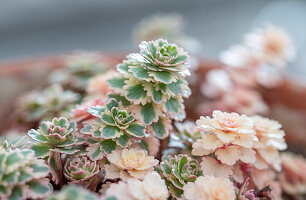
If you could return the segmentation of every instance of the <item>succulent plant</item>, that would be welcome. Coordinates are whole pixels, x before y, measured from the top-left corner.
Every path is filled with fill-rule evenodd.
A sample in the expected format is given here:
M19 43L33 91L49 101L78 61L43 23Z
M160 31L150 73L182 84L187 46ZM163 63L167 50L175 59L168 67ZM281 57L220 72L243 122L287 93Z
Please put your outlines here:
M137 42L145 41L150 40L154 40L160 38L164 38L169 40L172 41L184 34L182 33L183 25L183 21L182 16L174 13L169 13L171 14L156 14L145 18L139 23L137 25L134 30L134 37Z
M95 175L99 173L100 169L100 168L96 161L92 161L90 160L85 156L74 156L76 157L71 157L66 160L64 167L64 175L68 181L72 183L73 184L79 184L83 185L87 187L90 182L89 182Z
M64 91L60 85L53 85L41 91L33 91L23 96L18 100L17 105L17 112L20 116L20 121L33 122L48 120L52 119L54 117L69 116L69 112L73 105L75 103L79 100L80 96L78 94L68 90Z
M7 142L4 142L0 149L0 199L16 200L27 199L39 199L45 197L52 191L52 187L47 178L49 172L49 168L44 162L44 160L37 159L34 155L33 150L15 148L10 146L9 147Z
M32 129L27 133L29 137L33 140L33 144L31 149L35 151L35 156L42 158L49 156L51 150L52 151L57 150L61 153L68 154L72 154L78 151L78 150L72 148L72 146L79 142L75 134L77 130L75 122L69 122L64 116L59 118L55 118L51 121L46 121L41 123L38 130Z
M151 125L151 130L157 137L162 138L166 137L169 132L168 118L178 120L182 120L185 118L185 114L183 102L183 97L188 97L191 93L184 76L189 75L189 65L186 63L189 57L187 53L176 45L168 42L165 40L160 39L155 41L143 42L139 45L140 49L140 53L134 53L127 56L128 60L123 61L123 63L118 65L117 69L121 75L108 80L108 84L115 94L122 96L120 97L127 105L131 105L131 110L142 123L147 125Z
M81 131L81 133L93 136L89 141L90 145L89 150L89 157L94 160L100 159L104 152L109 153L115 149L118 144L121 147L126 147L130 145L135 138L137 139L145 136L145 126L142 126L141 123L136 120L134 116L127 107L122 106L121 102L111 98L104 107L100 106L96 106L89 108L88 112L97 118L94 123L91 123L85 126Z
M51 195L48 199L49 200L97 200L99 199L97 195L94 193L90 192L90 191L78 186L74 185L71 185L64 187L62 190L56 193Z
M78 138L75 133L77 129L75 122L69 122L66 118L63 117L59 118L55 118L51 121L42 122L38 130L31 129L27 134L33 141L31 148L35 153L35 157L43 158L47 157L53 180L57 183L63 184L63 182L61 154L73 154L79 151L75 146L82 143L84 139L82 138Z
M185 63L189 58L188 53L183 50L176 45L165 40L160 39L158 40L146 42L144 40L140 45L140 54L149 62L155 66L148 65L148 71L155 72L160 71L169 72L167 71L174 72L185 72L187 75L189 66ZM154 77L161 79L165 82L168 80L160 78L158 73L154 73L150 75ZM142 60L134 60L137 61L144 61ZM164 76L168 78L170 76ZM176 74L171 74L174 75Z
M25 134L25 132L17 129L13 129L6 131L2 133L1 132L0 139L0 144L4 143L5 141L9 146L13 146L15 148L23 148L27 147L29 143L29 139Z
M185 21L182 16L176 13L164 14L159 13L145 18L139 23L137 25L134 29L133 34L135 42L139 43L139 42L143 41L154 40L161 38L166 39L179 45L185 48L189 51L193 53L197 53L201 50L201 46L197 40L185 34L183 29L185 28Z
M160 164L161 171L164 178L168 187L170 195L174 198L180 198L183 192L183 186L189 182L194 182L199 175L201 175L201 171L197 161L183 154L179 154L181 155L167 156L163 156L162 161Z
M101 60L97 55L88 53L80 53L66 58L66 62L65 67L54 71L50 75L48 80L52 83L56 83L61 85L65 88L71 89L80 92L84 92L88 82L90 78L99 74L105 73L109 67L103 62Z
M121 150L115 150L111 152L111 153L107 155L107 161L111 164L107 164L104 166L105 172L105 177L108 179L115 179L119 178L123 180L128 180L126 179L132 178L143 179L146 173L153 171L153 167L157 165L160 162L152 156L149 156L147 151L143 149L135 148L125 148Z

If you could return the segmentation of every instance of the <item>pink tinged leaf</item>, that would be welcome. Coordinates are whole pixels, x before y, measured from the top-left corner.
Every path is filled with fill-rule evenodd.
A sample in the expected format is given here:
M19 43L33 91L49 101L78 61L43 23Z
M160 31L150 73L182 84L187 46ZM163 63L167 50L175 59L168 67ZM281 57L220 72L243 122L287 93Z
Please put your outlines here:
M71 172L72 177L77 180L80 180L86 177L89 173L83 170L78 170L80 171Z
M68 168L69 172L73 172L78 170L78 167L71 165L73 166L69 166Z
M39 142L47 142L47 138L43 135L41 134L37 131L33 129L29 130L31 131L28 131L27 135L32 139Z
M52 133L54 134L49 134L48 137L49 142L54 143L60 143L64 141L65 141L66 138L65 137L60 135L57 133Z
M41 158L43 158L49 155L49 154L51 147L50 145L43 143L39 143L32 145L31 149L35 152L35 156Z
M62 148L58 148L58 150L60 153L67 154L73 154L79 151L78 149L70 149Z
M57 169L56 168L55 159L53 154L54 153L50 154L48 161L48 164L50 171L52 179L55 183L56 184L60 183L59 182L59 178L57 172L56 174Z

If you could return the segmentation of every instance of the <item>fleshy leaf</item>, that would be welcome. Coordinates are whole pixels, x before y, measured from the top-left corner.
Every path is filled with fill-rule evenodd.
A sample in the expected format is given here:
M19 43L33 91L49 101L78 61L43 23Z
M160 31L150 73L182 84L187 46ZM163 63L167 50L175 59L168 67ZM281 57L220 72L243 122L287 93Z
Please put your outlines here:
M154 107L152 103L147 103L147 104L143 106L141 105L140 104L141 108L141 115L144 123L147 125L151 124L156 118L157 117L156 115L156 111L155 113Z
M77 128L75 127L77 126L76 123L77 122L72 121L68 123L70 124L69 125L68 130L76 131Z
M46 122L42 122L40 125L40 129L42 134L47 135L48 133L47 129L48 127L48 123Z
M161 90L155 90L153 87L152 90L152 98L155 103L160 103L163 99L163 94Z
M86 151L88 151L88 156L89 156L91 160L97 160L102 159L104 154L101 148L101 146L98 142L97 144L93 144L88 147L87 147Z
M168 131L167 131L162 118L159 118L158 122L153 122L151 125L155 135L159 138L161 139L164 138L168 135Z
M163 161L160 165L162 168L163 172L167 174L168 175L172 174L171 173L171 170L168 164L164 162Z
M39 181L34 180L32 181L27 184L29 187L30 192L33 194L33 193L38 196L41 197L45 196L46 195L52 191L51 187L49 186L51 185L45 184L44 183Z
M115 89L122 89L125 84L126 83L124 83L126 79L127 81L127 79L123 77L119 77L117 78L112 78L108 80L107 81L108 84L110 88Z
M36 130L32 129L27 132L29 133L27 133L30 138L36 141L42 142L46 142L47 140L45 136L41 134L39 134Z
M107 114L103 114L101 118L103 122L107 124L108 125L115 125L115 122L111 115Z
M55 162L54 154L52 153L51 153L48 159L48 164L50 171L51 176L53 181L57 184L58 184L59 180L58 174L56 173L57 169Z
M143 137L145 133L145 127L141 125L136 123L131 123L133 124L130 124L128 128L126 130L127 133L136 137Z
M131 137L129 135L125 134L123 134L123 135L118 138L117 137L118 144L122 147L127 147L128 143L129 144Z
M116 99L109 99L106 105L106 107L110 112L113 107L118 107L119 105Z
M115 99L119 102L121 102L123 106L129 106L130 104L130 102L123 96L118 95L114 94L109 94L108 97L111 98Z
M66 118L62 117L58 118L54 118L52 121L54 125L59 126L63 128L66 128L68 123L68 120Z
M18 178L18 182L26 183L24 182L28 181L32 179L32 177L31 173L30 173L25 170L20 170L20 173Z
M140 141L138 142L140 143L138 143L142 149L144 149L150 153L149 150L149 145L146 141L142 140Z
M129 68L128 64L124 63L121 64L118 64L117 66L117 70L122 73L127 74L129 74L129 70L128 72Z
M136 137L143 137L145 133L145 127L137 123L134 123L130 124L128 128L126 130L127 133Z
M173 62L174 64L179 63L181 63L187 61L189 57L186 55L181 55L177 57Z
M5 164L7 167L8 168L12 168L13 166L17 165L18 162L22 160L22 158L20 154L18 153L20 152L14 152L10 153L6 158L6 160Z
M114 126L106 125L102 128L102 134L103 138L107 139L112 138L113 138L117 137L120 132L120 129Z
M147 91L145 91L142 85L143 84L136 84L138 85L133 85L128 87L126 90L126 98L129 100L138 100L146 98L147 94Z
M133 73L136 78L141 80L145 80L149 81L149 75L147 70L143 67L132 67L134 68L130 68L129 71Z
M8 188L7 188L4 186L0 185L0 196L4 196L8 195Z
M41 165L43 164L33 163L35 164L31 164L30 166L33 170L34 175L37 176L39 175L40 176L47 174L48 174L49 170L49 169L45 164Z
M76 143L76 141L72 139L67 139L67 140L59 145L56 146L61 147L71 146Z
M92 125L86 125L79 131L82 133L89 133L92 128Z
M170 84L172 82L176 80L171 74L170 72L162 71L158 71L156 72L152 72L152 76L153 76L155 80L166 84Z
M99 106L94 106L89 108L88 110L88 114L89 113L96 117L100 117L102 112L104 112L104 110L105 110L103 106L97 105Z
M116 142L112 140L108 139L109 140L105 140L99 143L101 144L103 151L104 149L104 152L108 154L112 152L112 151L116 149Z
M24 193L23 189L19 186L15 186L13 189L11 194L9 198L7 199L10 200L19 200L23 199L25 194Z
M58 150L60 153L67 154L73 154L79 151L78 149L72 149L62 148L58 148Z
M173 82L168 85L169 88L171 92L172 92L176 95L183 95L183 91L181 87L182 81L180 80L175 81L177 82Z
M49 151L51 148L51 146L47 144L41 143L36 143L38 144L34 144L31 148L35 153L35 156L41 158L43 158L49 155Z
M172 97L172 98L169 99L166 103L167 104L165 104L168 111L168 112L172 113L176 113L179 112L179 111L181 107L181 106L180 102L176 99Z
M12 185L16 183L17 183L18 180L17 171L12 171L14 172L11 172L7 174L6 174L3 176L1 181L6 182L8 184Z

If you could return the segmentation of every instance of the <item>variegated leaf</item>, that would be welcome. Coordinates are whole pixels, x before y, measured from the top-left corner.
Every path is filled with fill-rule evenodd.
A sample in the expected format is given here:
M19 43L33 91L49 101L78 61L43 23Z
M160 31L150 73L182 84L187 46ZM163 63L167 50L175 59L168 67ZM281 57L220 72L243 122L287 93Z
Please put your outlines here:
M143 126L137 123L133 123L131 124L130 124L128 128L126 130L127 133L135 137L143 137L145 134L145 126Z
M107 81L108 84L111 89L122 89L125 84L125 80L127 80L127 78L123 77L115 77L117 78L112 78L108 80Z

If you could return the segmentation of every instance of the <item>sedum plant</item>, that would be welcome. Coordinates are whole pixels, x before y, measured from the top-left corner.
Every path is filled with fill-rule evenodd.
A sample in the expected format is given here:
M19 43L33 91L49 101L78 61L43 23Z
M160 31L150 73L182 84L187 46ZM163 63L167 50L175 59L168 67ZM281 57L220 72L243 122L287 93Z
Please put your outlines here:
M1 132L0 140L0 144L4 143L5 141L9 146L13 146L15 148L24 148L28 147L30 139L25 135L25 131L23 131L16 129L12 129L2 133Z
M53 117L57 117L64 116L68 117L71 108L80 98L79 94L73 92L69 90L65 90L59 85L53 85L41 91L33 91L21 97L17 103L17 112L20 116L20 121L30 122L34 122L48 120L52 119Z
M15 148L12 146L8 146L8 142L4 142L0 149L0 199L16 200L27 199L40 199L46 197L52 191L52 187L49 183L47 177L49 173L49 169L43 160L38 159L34 157L34 153L32 150Z
M59 152L67 154L72 154L79 151L71 147L79 141L75 134L77 130L75 122L69 122L67 118L62 117L60 118L55 118L51 121L46 121L41 123L38 130L32 129L27 133L29 137L33 140L33 144L31 149L35 151L35 156L43 158L49 156L51 152L56 150Z
M56 193L51 195L48 199L49 200L97 200L99 199L97 195L79 186L74 185L71 185L64 187L62 190Z
M134 30L133 34L134 40L138 42L152 40L160 38L164 38L174 42L175 41L183 36L184 36L183 29L184 25L184 21L181 15L174 13L170 13L172 14L156 14L145 18L140 22L137 25Z
M170 123L168 119L181 120L185 119L185 114L183 102L183 97L188 97L192 93L184 76L189 75L189 66L187 62L189 56L187 52L175 45L165 40L160 39L155 41L143 42L139 45L140 49L140 53L129 54L124 62L116 67L120 74L119 76L108 80L108 84L113 91L124 99L126 104L129 105L136 118L140 120L144 124L151 125L150 131L158 137L161 138L168 136Z
M86 156L74 156L76 157L71 157L66 160L64 167L64 174L65 178L71 183L74 184L79 184L83 185L87 188L89 186L90 182L94 177L94 176L98 174L100 170L100 168L96 161L93 161L89 160Z
M69 122L66 118L63 117L59 118L55 118L51 121L42 122L38 130L32 129L27 133L28 135L33 141L31 148L35 153L35 156L41 158L48 158L48 162L54 183L58 183L63 184L63 180L61 154L73 154L79 151L78 149L74 148L76 145L82 143L83 138L78 138L76 135L77 128L75 122Z
M109 67L99 59L98 55L87 53L78 53L78 54L71 56L66 57L65 67L54 71L50 74L49 78L49 82L59 84L66 88L74 90L74 91L83 92L85 91L89 79L99 74L103 74L107 71Z
M150 16L146 17L138 23L135 27L133 31L133 37L134 41L138 43L144 41L155 40L161 38L166 39L171 42L175 43L185 48L193 54L197 54L201 51L201 47L200 43L196 39L189 36L185 34L184 29L186 24L184 19L181 15L177 13L172 13L168 14L157 13L159 14L154 14Z
M105 107L99 106L92 107L87 111L97 118L94 122L87 125L80 131L83 133L92 137L88 140L89 145L88 149L88 155L91 159L96 160L101 159L105 153L108 154L113 150L120 147L125 148L132 144L133 140L136 140L145 137L145 128L134 116L128 108L123 106L121 102L119 102L115 99L109 99Z
M146 174L153 171L153 167L157 165L160 162L152 156L148 156L147 151L142 149L134 148L128 149L126 148L122 150L115 150L108 154L107 158L110 164L105 165L106 179L115 179L119 178L123 180L128 180L126 179L132 178L143 179Z
M180 198L183 193L183 187L189 182L194 182L199 175L201 175L201 171L198 162L195 160L186 155L180 154L181 155L168 156L164 156L160 165L160 168L163 176L166 182L170 195L174 198Z

